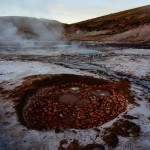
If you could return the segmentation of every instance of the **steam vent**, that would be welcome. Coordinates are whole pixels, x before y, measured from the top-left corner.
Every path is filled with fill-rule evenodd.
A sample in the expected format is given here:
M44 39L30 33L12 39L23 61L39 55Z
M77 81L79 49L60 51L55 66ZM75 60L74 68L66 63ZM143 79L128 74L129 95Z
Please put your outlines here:
M25 125L29 128L40 130L46 130L63 128L64 129L74 128L79 129L84 129L99 126L111 120L126 110L126 107L129 101L129 84L126 80L118 81L108 81L91 77L86 76L72 75L63 74L61 75L53 75L46 79L41 80L36 82L37 87L33 88L24 97L21 102L22 103L21 108L21 114Z

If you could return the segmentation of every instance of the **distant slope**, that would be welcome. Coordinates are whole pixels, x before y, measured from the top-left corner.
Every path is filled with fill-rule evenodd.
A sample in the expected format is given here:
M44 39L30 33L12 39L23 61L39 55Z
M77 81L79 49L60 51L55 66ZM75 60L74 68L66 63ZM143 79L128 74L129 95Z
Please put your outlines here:
M7 16L9 17L0 17L0 40L10 40L14 38L19 39L19 38L32 39L49 40L59 38L62 36L63 36L63 26L65 25L57 21L44 19L40 19L29 17Z
M150 28L149 23L150 25L150 5L146 5L148 6L145 6L137 8L124 11L108 15L80 22L68 25L67 27L66 25L66 35L68 38L69 39L88 40L99 40L101 41L110 40L109 37L111 37L111 39L116 40L112 38L114 35L123 34L123 33L140 27L140 30L144 24L144 27ZM139 34L136 30L136 34L140 35L140 31L139 30ZM125 40L130 41L127 36ZM117 38L117 42L119 39L119 35ZM142 39L138 38L138 40L144 40ZM150 36L150 32L148 29L149 34ZM147 36L148 36L148 34L144 35ZM149 37L145 37L146 39ZM131 33L134 34L134 32ZM130 38L131 39L133 40L134 39ZM135 42L136 40L136 39L134 40ZM122 41L124 40L123 38Z

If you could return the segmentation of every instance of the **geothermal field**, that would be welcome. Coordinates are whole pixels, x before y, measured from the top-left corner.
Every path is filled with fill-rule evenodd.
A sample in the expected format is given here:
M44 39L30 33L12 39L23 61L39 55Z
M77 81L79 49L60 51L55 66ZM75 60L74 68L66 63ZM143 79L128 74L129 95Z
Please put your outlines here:
M95 48L93 46L94 42L59 42L48 45L46 41L44 42L36 41L37 46L29 45L27 42L22 46L9 42L1 45L0 56L0 80L1 84L0 89L1 96L0 101L0 140L0 146L2 150L9 149L37 149L44 150L51 149L55 150L74 149L106 149L113 147L118 150L123 148L128 149L143 149L148 150L150 146L149 142L150 136L150 100L149 92L150 88L150 49L123 48L99 46Z
M28 17L0 17L0 150L114 150L150 150L150 16L150 5L137 8L79 22L71 24L65 24L54 20L40 19Z

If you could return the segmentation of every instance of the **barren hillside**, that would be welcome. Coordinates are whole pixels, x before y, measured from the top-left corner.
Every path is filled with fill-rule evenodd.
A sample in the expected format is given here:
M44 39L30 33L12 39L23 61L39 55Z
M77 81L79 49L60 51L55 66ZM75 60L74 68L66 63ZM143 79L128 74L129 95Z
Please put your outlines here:
M149 41L150 35L150 5L146 5L148 6L145 6L120 12L100 17L72 24L66 26L66 35L68 39L75 40L87 40L108 41L114 41L121 42L119 41L128 42L129 42Z

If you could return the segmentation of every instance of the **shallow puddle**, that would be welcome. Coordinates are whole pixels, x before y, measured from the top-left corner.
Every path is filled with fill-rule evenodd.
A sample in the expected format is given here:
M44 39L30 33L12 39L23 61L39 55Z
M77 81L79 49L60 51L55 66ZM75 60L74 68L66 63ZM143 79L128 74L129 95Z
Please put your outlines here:
M111 96L111 93L109 91L103 90L92 90L91 93L92 94L96 96Z

